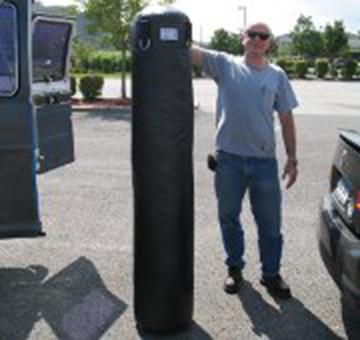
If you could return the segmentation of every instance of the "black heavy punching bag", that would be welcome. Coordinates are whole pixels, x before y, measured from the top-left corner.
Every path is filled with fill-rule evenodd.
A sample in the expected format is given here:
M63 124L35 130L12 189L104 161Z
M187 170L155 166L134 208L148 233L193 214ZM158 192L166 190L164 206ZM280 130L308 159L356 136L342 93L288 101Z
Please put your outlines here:
M135 17L132 28L132 94L133 98L132 111L132 160L134 199L134 221L135 225L134 246L134 290L135 316L138 327L142 330L160 332L174 331L189 324L192 320L193 304L193 218L194 214L192 149L193 145L193 105L190 46L191 40L191 25L187 16L171 7L148 6Z

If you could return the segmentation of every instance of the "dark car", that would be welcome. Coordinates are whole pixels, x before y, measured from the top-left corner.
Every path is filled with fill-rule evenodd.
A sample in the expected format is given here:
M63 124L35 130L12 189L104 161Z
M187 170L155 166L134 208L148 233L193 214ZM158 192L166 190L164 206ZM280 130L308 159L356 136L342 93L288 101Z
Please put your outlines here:
M339 134L339 138L331 170L329 192L325 194L322 202L320 214L320 221L318 233L318 238L321 256L329 272L341 291L343 299L349 306L360 312L360 133L350 130L341 130Z

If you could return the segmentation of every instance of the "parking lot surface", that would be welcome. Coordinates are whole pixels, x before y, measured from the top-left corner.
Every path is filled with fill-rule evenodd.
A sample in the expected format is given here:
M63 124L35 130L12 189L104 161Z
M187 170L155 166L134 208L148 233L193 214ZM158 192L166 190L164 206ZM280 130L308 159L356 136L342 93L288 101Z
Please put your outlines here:
M133 202L131 176L131 115L129 110L76 113L73 117L75 138L76 162L38 177L41 219L47 236L33 239L14 239L0 240L0 339L154 339L158 337L137 333L133 312ZM194 81L195 96L200 105L194 116L195 132L194 155L195 197L195 291L194 325L183 333L161 339L337 339L356 338L359 334L348 310L342 305L339 292L323 266L317 249L316 236L319 203L323 194L329 188L328 177L339 126L360 130L360 83L310 82L297 81L293 83L302 105L295 113L298 136L299 178L293 189L283 191L283 231L285 240L282 273L293 290L293 300L278 303L271 298L259 283L259 271L255 225L246 200L243 216L246 238L246 267L244 271L245 284L238 295L230 296L223 292L222 287L225 271L219 230L217 225L212 173L206 168L206 155L213 150L214 123L214 85L207 80ZM284 152L279 129L277 129L280 170L284 163Z

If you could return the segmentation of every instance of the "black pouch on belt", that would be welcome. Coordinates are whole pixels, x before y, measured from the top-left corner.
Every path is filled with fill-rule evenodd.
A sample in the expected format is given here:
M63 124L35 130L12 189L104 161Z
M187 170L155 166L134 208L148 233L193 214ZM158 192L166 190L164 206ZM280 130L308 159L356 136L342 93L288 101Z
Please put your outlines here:
M209 170L214 171L215 171L217 165L217 161L216 158L214 154L209 154L207 157L207 165Z

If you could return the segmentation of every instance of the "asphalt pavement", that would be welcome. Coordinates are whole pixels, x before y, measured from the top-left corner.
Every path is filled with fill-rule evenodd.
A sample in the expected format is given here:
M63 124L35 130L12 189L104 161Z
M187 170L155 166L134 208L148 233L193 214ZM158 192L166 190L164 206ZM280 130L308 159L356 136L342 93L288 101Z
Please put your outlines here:
M133 200L131 178L130 145L131 114L127 111L76 112L73 116L76 156L74 163L37 177L41 218L47 236L33 239L14 239L0 240L0 339L41 339L157 339L158 337L138 333L134 319L133 300ZM316 241L319 207L322 195L329 188L328 177L339 126L360 130L360 82L293 81L302 106L295 111L298 136L299 180L293 188L283 191L283 231L285 240L282 273L292 289L294 298L284 302L276 302L259 283L259 269L255 225L246 200L243 215L246 238L246 267L244 271L245 283L238 295L230 296L223 292L222 287L225 271L220 233L217 225L212 173L206 168L206 156L213 148L214 124L214 86L210 81L202 79L194 81L194 92L199 105L194 117L195 131L194 155L195 197L195 288L194 324L186 331L178 335L162 337L162 339L225 339L347 339L349 335L357 336L351 313L341 303L340 294L321 261ZM280 170L284 163L284 151L279 129L277 129Z

